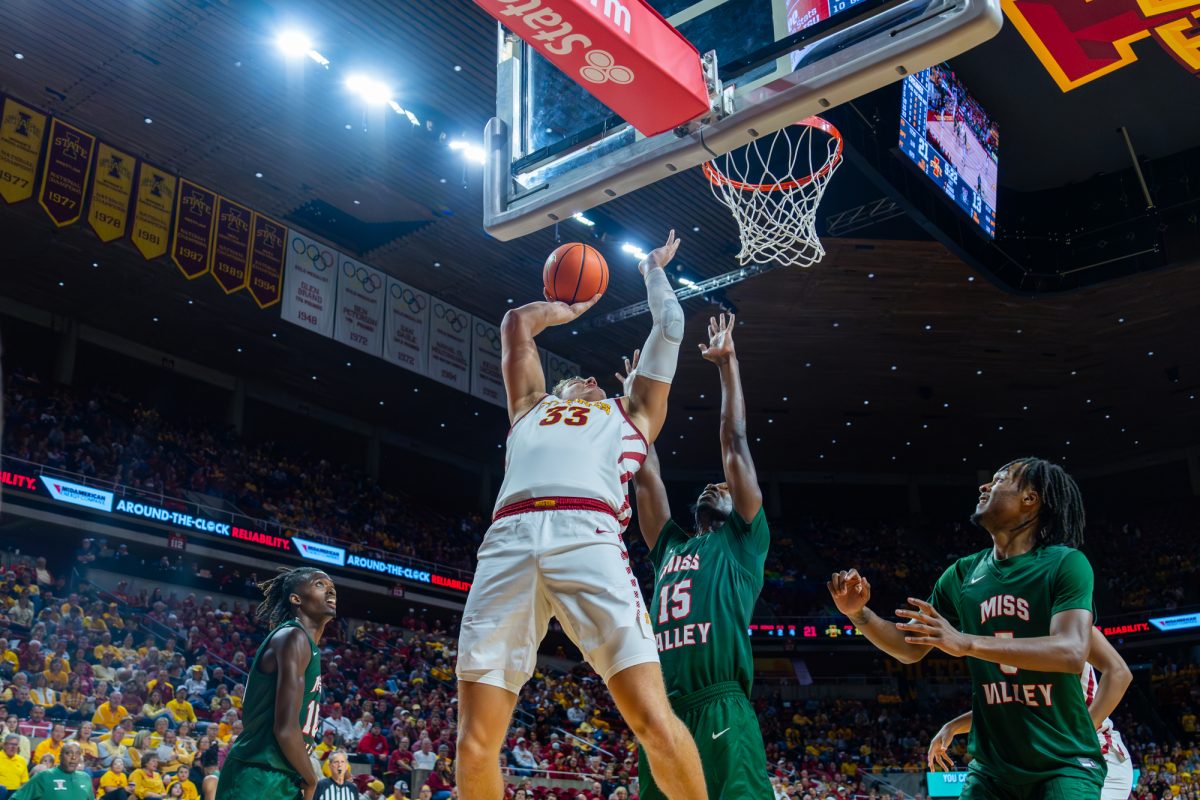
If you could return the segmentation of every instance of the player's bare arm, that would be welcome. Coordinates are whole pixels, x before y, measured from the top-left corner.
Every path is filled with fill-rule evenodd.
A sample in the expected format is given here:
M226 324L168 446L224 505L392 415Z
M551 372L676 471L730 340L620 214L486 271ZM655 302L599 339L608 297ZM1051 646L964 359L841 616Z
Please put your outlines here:
M964 735L970 731L973 719L971 711L967 711L944 724L931 741L927 753L927 764L931 772L942 770L949 772L955 769L953 761L947 753L956 735Z
M746 521L751 521L762 507L762 495L748 443L745 406L739 365L734 344L735 315L722 313L719 318L711 317L708 328L708 343L699 345L701 356L717 366L720 373L722 393L720 436L724 474L736 512Z
M668 498L661 476L661 467L654 445L649 445L646 459L633 479L637 516L637 523L648 548L653 549L664 526L671 517ZM624 372L617 372L613 375L621 385L625 396L629 396L636 376L635 372L640 359L640 350L635 350L632 359L624 358Z
M510 422L514 422L533 407L545 392L545 377L534 338L548 327L566 324L576 319L593 306L601 296L597 294L588 300L572 304L556 301L537 301L508 311L501 322L502 366Z
M1082 671L1089 651L1092 613L1085 609L1071 609L1058 612L1051 619L1050 635L1038 637L1006 638L965 634L957 630L928 603L916 598L909 598L908 602L916 609L898 609L896 614L909 622L895 622L895 628L905 633L905 641L910 644L936 647L949 655L957 657L968 656L1021 669L1049 672L1078 673Z
M908 664L920 661L929 653L933 646L908 642L903 632L897 629L895 624L878 616L867 605L870 598L870 584L856 569L834 573L827 585L836 607L877 647L903 663Z
M670 387L677 365L679 348L683 340L684 320L683 312L666 276L664 269L674 256L680 243L672 229L664 245L650 252L638 265L646 285L648 303L653 322L649 336L641 349L641 358L626 400L626 409L632 421L651 443L655 441L665 421Z
M1100 673L1099 683L1089 711L1094 727L1099 729L1120 703L1132 680L1132 673L1127 664L1098 628L1092 627L1089 639L1090 645L1088 660Z
M308 641L303 631L297 628L284 628L276 633L272 639L270 648L274 656L277 687L273 730L275 738L285 758L302 778L304 798L308 800L313 796L319 777L314 770L307 750L299 721L305 685L304 675L312 656Z

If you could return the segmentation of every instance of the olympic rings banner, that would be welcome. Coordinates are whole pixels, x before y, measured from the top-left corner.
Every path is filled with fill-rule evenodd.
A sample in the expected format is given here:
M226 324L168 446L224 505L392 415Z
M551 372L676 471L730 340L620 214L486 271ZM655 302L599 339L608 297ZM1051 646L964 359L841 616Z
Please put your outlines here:
M288 230L283 304L281 316L285 320L327 337L333 335L335 294L340 254L328 247L293 230Z
M581 373L579 365L542 348L543 371L547 382L547 392L551 389L561 380L577 376Z
M471 374L471 395L501 407L506 407L506 395L501 368L501 344L499 328L477 317L474 321Z
M431 296L394 279L388 278L385 319L384 356L387 361L423 375L428 375L428 351Z
M471 346L475 318L470 314L435 298L432 303L431 314L428 376L434 380L465 392L470 392Z
M338 341L372 355L383 357L383 325L386 281L384 273L344 255L339 255L339 263L334 338Z

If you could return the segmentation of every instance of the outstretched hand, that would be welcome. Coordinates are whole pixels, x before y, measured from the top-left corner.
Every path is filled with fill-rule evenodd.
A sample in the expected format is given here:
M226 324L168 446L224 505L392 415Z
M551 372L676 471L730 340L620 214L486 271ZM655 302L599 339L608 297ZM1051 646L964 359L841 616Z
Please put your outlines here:
M955 769L953 761L948 754L948 750L954 740L954 734L947 726L943 726L937 733L930 742L927 753L927 764L931 773L941 770L952 773Z
M834 601L835 605L842 614L851 617L861 612L869 602L871 591L870 585L866 578L860 575L856 569L833 573L827 587Z
M587 300L570 304L560 301L552 300L545 289L543 293L546 300L547 311L546 326L553 326L566 324L575 320L598 302L603 294L599 293Z
M699 344L700 353L704 359L719 365L726 363L735 355L733 336L733 331L736 319L734 314L721 313L719 318L711 317L708 328L709 341L707 345L703 343Z
M650 269L663 268L671 261L679 247L681 241L675 237L675 232L673 228L669 233L667 241L664 245L653 250L643 259L639 262L638 269L644 277Z
M621 385L623 392L623 396L628 397L632 395L633 382L636 376L636 370L640 356L640 349L635 349L632 360L627 357L623 359L624 363L624 373L619 372L615 372L614 376Z
M907 602L918 610L898 609L896 615L912 621L895 623L898 629L909 633L905 638L906 643L936 647L951 656L960 657L966 655L969 648L969 638L953 626L926 601L910 597Z

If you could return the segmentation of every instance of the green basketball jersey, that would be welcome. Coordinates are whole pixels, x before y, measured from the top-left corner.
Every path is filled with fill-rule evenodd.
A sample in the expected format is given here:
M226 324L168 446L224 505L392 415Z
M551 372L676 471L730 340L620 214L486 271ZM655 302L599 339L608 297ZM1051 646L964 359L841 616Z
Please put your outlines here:
M311 658L304 674L304 691L298 720L306 743L311 751L315 744L315 734L318 723L321 688L320 653L315 643L297 620L288 620L277 627L266 637L256 653L248 677L242 712L243 731L230 750L228 757L245 764L286 772L298 781L299 777L282 752L274 735L274 721L277 681L277 675L265 673L259 670L260 661L269 642L276 633L284 628L295 627L304 632L311 649Z
M1061 776L1075 776L1102 785L1107 770L1086 705L1078 674L1031 671L968 657L973 690L973 726L970 735L971 769L1010 785L1026 785ZM938 579L929 602L954 626L966 634L1020 638L1049 636L1052 615L1070 609L1093 610L1093 571L1084 553L1062 545L1036 547L1028 553L997 561L991 548L958 560Z
M735 512L720 528L692 537L673 521L667 521L650 555L655 571L655 585L650 610L668 694L672 699L685 696L719 682L736 681L749 697L753 678L753 659L748 633L752 611L763 585L764 566L769 544L769 529L762 509L748 523Z

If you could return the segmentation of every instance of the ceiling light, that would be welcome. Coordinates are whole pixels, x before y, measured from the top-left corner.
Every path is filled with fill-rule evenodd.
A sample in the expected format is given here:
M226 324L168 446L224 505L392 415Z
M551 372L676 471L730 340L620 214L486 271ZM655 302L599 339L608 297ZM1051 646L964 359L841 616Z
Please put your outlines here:
M877 276L872 272L867 274L868 279L873 279Z
M243 352L243 348L239 346L239 347L236 348L236 352L241 353Z
M419 393L419 388L415 387L414 386L413 392L415 393Z
M783 396L782 399L782 401L787 402L789 398L787 397L789 396Z
M931 331L933 326L931 324L927 324L923 327L925 331Z
M700 399L705 399L705 394L701 393L699 396Z
M358 205L362 204L361 203L359 200L355 199L354 201L353 199L353 204Z
M642 249L630 243L626 242L621 245L621 250L634 256L639 259L644 259L648 256Z
M347 78L344 84L346 88L358 95L365 102L372 105L387 105L392 98L391 88L379 81L360 74L354 74Z
M975 281L975 277L973 276L968 276L968 282L973 282Z
M153 121L152 118L147 116L148 117L144 117L143 122L146 124L152 124Z
M14 52L14 58L18 60L23 60L25 57L23 53L19 52Z
M983 373L984 372L980 369L975 371L977 372L975 373L977 376L981 376Z
M840 327L840 323L835 321L835 322L832 323L832 327L836 328Z
M152 317L152 321L156 323L159 322L159 318L157 316L153 316L155 317Z
M59 281L58 284L59 287L64 287L65 285L66 284L62 281Z
M304 55L314 47L311 39L301 31L295 30L290 30L280 33L276 38L276 46L284 55L293 57Z
M317 380L317 376L316 375L312 375L311 378L311 380L315 381Z
M864 406L869 406L870 402L869 400L864 400L863 403Z
M263 173L261 172L256 172L255 175L255 177L260 179L263 177Z
M273 337L271 338L278 338L278 336L277 332L272 332L271 336Z
M695 282L689 279L680 275L677 279L680 284L684 286L695 286Z
M94 261L92 264L93 269L94 268L98 268L100 265L98 261Z
M346 361L348 362L345 362L347 367L351 367L352 366L352 362L350 361Z
M511 298L507 298L506 302L510 305L514 303L514 299L510 297Z
M896 365L891 365L890 367L890 371L896 371L898 370L898 366Z
M380 400L378 404L380 405L378 406L384 406L385 402L386 401Z
M453 70L456 72L461 72L463 68L459 65L454 65Z
M573 215L573 219L582 224L589 227L593 227L596 223L590 219L581 212Z
M436 261L433 264L434 268L440 268L442 262Z
M1148 357L1153 357L1154 355L1154 351L1148 351L1147 354Z
M194 304L194 301L188 298L187 303L189 306Z
M449 149L462 152L465 158L475 163L482 164L486 162L486 154L482 147L470 143L463 140L454 140L449 143Z

